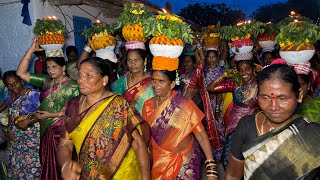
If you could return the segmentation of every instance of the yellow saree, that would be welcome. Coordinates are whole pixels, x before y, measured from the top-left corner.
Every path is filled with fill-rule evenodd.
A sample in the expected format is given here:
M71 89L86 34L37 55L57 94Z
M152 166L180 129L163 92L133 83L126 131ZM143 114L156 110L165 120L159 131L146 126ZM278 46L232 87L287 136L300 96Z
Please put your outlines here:
M67 108L67 118L65 124L66 130L68 131L73 142L78 156L79 165L83 168L79 179L97 179L101 178L118 180L125 179L141 179L141 176L137 158L131 146L132 138L132 133L142 121L137 111L134 110L123 97L114 95L92 106L86 113L78 125L75 126L72 121L72 114ZM79 107L79 96L77 98L70 100L67 105L72 109Z

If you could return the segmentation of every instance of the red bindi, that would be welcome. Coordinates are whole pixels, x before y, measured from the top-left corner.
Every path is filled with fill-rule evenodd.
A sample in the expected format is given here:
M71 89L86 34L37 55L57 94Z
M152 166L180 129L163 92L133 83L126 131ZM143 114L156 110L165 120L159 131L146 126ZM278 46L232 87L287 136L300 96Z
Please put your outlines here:
M271 93L271 98L274 99L275 99L275 97L273 93Z

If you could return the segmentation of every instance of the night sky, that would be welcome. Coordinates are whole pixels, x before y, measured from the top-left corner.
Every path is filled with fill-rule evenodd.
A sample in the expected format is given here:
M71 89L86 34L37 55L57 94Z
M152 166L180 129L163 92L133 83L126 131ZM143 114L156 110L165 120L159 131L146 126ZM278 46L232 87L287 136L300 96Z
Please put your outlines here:
M282 2L286 2L286 0L147 0L150 2L160 7L164 7L166 2L169 1L173 7L174 13L179 13L181 8L185 7L189 4L202 3L212 4L213 3L215 4L220 3L224 3L226 4L233 9L239 9L246 13L247 17L256 9L260 6L272 3Z

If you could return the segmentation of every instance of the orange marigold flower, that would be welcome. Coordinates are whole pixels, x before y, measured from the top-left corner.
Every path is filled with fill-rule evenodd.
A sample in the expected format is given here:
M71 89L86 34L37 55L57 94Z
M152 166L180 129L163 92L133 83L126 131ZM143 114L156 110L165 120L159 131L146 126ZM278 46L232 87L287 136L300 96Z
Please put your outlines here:
M153 59L152 66L153 70L164 70L173 71L177 69L178 69L179 63L179 59L177 58L172 58L161 56L155 56Z

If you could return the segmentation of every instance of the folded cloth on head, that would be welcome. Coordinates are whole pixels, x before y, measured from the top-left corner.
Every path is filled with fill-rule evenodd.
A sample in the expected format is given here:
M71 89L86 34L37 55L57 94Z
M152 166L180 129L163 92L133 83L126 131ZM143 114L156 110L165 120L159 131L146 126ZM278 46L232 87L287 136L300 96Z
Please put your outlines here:
M287 63L288 65L293 66L295 71L296 71L297 74L307 74L305 75L309 74L310 70L311 70L311 66L310 62L307 62L303 63Z
M143 42L137 41L127 41L125 46L127 51L129 50L138 49L146 50L145 45Z
M251 52L247 52L249 53L239 53L235 55L235 61L248 60L252 60L253 58L253 53Z
M115 46L107 46L106 48L102 49L96 50L96 56L100 58L108 60L114 63L117 63L118 60L114 52Z

